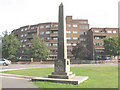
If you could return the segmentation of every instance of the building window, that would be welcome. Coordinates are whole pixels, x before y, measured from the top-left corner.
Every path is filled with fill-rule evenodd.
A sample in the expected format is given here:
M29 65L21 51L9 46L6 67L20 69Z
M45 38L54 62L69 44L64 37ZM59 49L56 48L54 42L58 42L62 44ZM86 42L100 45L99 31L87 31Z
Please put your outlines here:
M73 31L73 33L78 33L78 31Z
M71 46L71 43L67 43L67 46Z
M44 31L40 32L41 35L45 34L44 33Z
M46 28L50 28L50 25L46 25Z
M71 39L71 37L67 37L66 39Z
M78 27L78 25L74 24L73 23L73 27Z
M54 27L58 27L58 25L54 25Z
M95 39L99 39L101 38L96 36Z
M31 29L34 29L34 27L31 27Z
M80 32L80 35L84 35L84 32Z
M112 31L110 30L108 31L106 32L108 33L112 33Z
M24 29L21 29L21 31L24 31Z
M70 53L72 51L68 49L67 52L68 53Z
M84 32L84 35L87 35L87 32Z
M25 45L22 46L25 47Z
M79 38L77 37L73 37L74 40L77 40Z
M84 44L83 47L86 47L88 45Z
M35 33L32 33L32 37L34 34Z
M39 39L44 40L43 36L42 38Z
M101 49L97 49L94 51L99 52L103 52L105 51Z
M78 44L74 43L73 42L73 46L76 46Z
M27 34L24 34L24 36L27 36Z
M86 41L86 39L84 38L80 38L80 41Z
M57 46L57 43L53 43L53 46Z
M99 43L95 43L96 47L98 44Z
M117 33L116 29L115 31L114 29L113 33Z
M20 36L23 37L23 34Z
M58 51L54 49L49 50L54 53L56 53Z
M47 37L46 40L50 40L50 37Z
M98 30L93 31L96 33L97 33L101 32Z
M88 26L80 26L80 29L88 29Z
M100 46L102 46L102 43L100 43Z
M46 31L46 34L50 34L50 31Z
M29 29L27 28L25 28L25 31Z
M84 24L88 24L87 23L86 21L84 21L80 23Z
M96 46L102 46L104 44L100 43L96 43Z
M53 31L54 34L58 33L58 31Z
M71 24L67 24L67 27L71 27Z
M49 42L46 42L46 45L49 46Z
M53 38L53 40L58 40L58 38Z
M41 24L40 29L44 28L43 24L42 26Z
M28 41L26 40L28 39L24 39L24 42Z
M23 42L23 40L20 41Z
M71 31L67 31L66 33L71 33Z

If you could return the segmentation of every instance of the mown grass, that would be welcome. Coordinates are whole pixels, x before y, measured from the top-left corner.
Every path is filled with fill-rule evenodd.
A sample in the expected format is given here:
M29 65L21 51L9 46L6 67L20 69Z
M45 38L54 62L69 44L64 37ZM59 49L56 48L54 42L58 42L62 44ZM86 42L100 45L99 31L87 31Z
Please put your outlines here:
M78 85L66 84L58 83L48 82L44 82L36 81L38 82L33 82L34 84L41 88L118 88L118 66L95 66L93 67L73 67L72 66L71 71L77 75L75 76L89 76L89 79L86 81ZM54 69L52 68L35 68L33 69L26 69L20 70L8 71L2 72L4 73L15 74L19 75L34 76L46 76L52 74L50 73L54 71Z

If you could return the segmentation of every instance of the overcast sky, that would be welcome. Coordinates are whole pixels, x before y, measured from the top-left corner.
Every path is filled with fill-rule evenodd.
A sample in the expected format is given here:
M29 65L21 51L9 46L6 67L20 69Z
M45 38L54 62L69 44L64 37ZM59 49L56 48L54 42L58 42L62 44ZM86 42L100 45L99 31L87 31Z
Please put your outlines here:
M27 25L32 25L40 23L51 22L57 22L58 20L58 8L60 3L63 2L64 6L64 8L65 16L70 15L74 16L73 17L73 19L88 19L89 25L90 23L90 28L93 27L109 27L114 28L118 27L118 1L120 0L0 0L0 34L1 36L2 32L6 30L10 32L11 31L20 27Z

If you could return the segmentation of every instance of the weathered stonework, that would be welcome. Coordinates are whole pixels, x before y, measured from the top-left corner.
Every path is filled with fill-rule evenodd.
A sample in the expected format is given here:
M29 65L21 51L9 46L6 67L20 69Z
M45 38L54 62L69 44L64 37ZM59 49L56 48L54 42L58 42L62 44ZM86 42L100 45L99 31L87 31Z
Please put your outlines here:
M71 73L73 72L70 72L70 61L71 60L67 59L67 53L66 38L66 31L64 27L64 16L63 9L63 5L61 2L61 5L59 7L59 25L58 30L59 28L58 33L58 58L59 59L55 60L55 65L54 63L55 67L54 65L55 69L54 67L55 71L51 74L53 75L48 75L49 78L58 78L67 79L72 78L76 75Z
M55 78L68 79L72 78L76 75L71 73L73 72L70 72L70 60L69 59L65 59L63 60L56 60L55 63L55 72L52 72L52 75L48 75L49 78Z

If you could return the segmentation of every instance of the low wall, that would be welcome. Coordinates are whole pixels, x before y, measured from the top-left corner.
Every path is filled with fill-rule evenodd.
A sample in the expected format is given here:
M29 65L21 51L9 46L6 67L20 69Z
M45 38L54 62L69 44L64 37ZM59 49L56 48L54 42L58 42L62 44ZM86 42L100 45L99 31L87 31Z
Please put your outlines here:
M71 60L71 64L118 64L119 61L120 63L120 60L81 60L77 59L75 60Z
M17 62L12 62L12 64L54 64L54 61L48 61L36 62L24 62L21 61Z
M75 60L70 60L70 63L73 64L118 64L118 61L120 64L120 60L81 60L77 59ZM54 60L44 60L46 61L36 62L23 62L25 61L21 62L23 61L16 62L12 62L12 64L54 64Z

